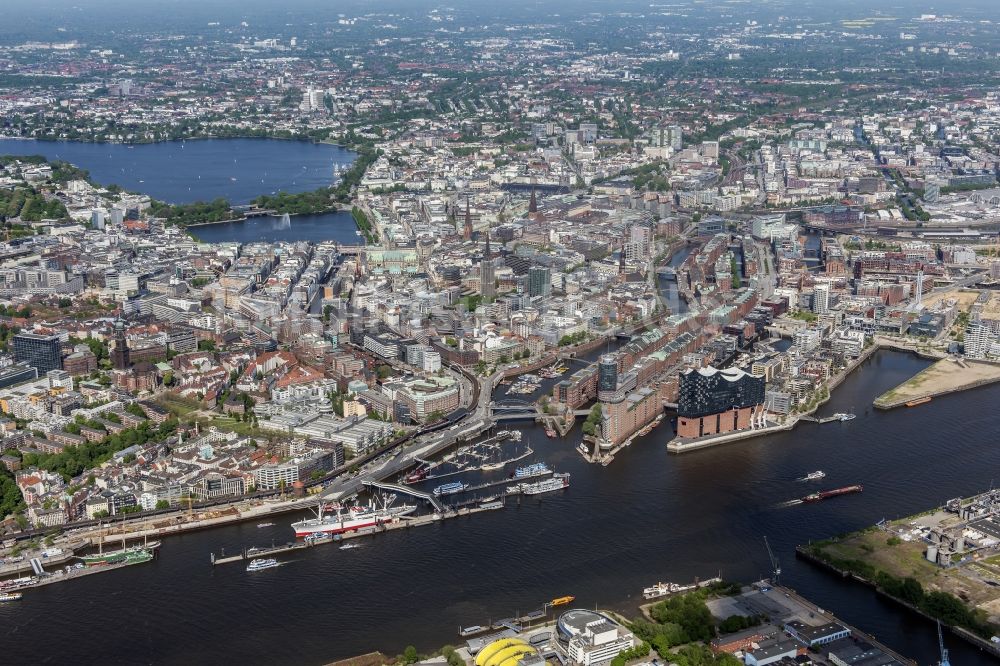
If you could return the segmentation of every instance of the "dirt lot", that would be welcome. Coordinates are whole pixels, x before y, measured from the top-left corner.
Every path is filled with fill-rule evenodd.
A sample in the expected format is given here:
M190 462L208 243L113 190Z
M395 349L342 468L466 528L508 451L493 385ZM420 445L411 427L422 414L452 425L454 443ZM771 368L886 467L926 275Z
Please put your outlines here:
M959 363L951 359L942 359L919 373L909 380L888 391L876 399L875 405L885 407L906 402L927 396L932 396L973 386L981 382L1000 381L1000 365L965 361Z
M960 290L927 295L923 297L922 301L925 306L929 308L933 308L943 301L954 300L959 303L960 311L967 311L975 301L979 294L979 290ZM928 283L925 280L925 289Z

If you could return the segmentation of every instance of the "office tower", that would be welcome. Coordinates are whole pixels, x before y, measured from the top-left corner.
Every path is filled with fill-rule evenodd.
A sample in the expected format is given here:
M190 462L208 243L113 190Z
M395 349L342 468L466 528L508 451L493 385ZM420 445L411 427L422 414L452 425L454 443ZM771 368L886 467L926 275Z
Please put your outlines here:
M540 296L544 297L551 295L551 271L548 267L532 266L528 272L528 292L531 297Z
M39 374L62 369L61 341L58 335L45 335L23 332L15 336L13 342L15 361L23 362L37 369Z

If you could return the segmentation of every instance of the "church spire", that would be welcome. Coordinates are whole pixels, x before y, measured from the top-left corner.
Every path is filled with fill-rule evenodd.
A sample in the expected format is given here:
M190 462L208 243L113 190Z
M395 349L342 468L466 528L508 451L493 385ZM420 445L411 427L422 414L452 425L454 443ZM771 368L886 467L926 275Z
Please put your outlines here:
M536 193L534 188L532 188L529 201L528 209L528 213L531 214L537 213L537 204Z
M466 196L466 205L463 234L463 239L467 241L471 240L473 228L472 227L472 222L469 198Z

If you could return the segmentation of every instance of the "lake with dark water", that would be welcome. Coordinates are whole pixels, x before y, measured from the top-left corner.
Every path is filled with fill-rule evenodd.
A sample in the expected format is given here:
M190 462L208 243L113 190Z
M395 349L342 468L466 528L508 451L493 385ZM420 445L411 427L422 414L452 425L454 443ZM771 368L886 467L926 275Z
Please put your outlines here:
M177 141L132 145L10 139L0 139L0 155L42 155L49 159L64 160L89 171L92 180L103 185L116 184L128 190L148 194L157 199L176 204L224 198L235 204L245 203L262 194L309 191L333 184L335 165L348 166L355 160L356 153L336 145L271 139L212 139Z
M345 245L365 245L364 238L358 234L357 226L350 212L346 211L311 215L294 215L285 220L280 217L255 217L242 221L188 227L189 233L199 240L210 243L229 242L248 243L252 242L305 241L317 242L329 240L333 240Z
M520 427L536 451L534 458L573 475L568 490L511 501L507 509L359 539L362 548L343 551L328 545L282 558L284 566L249 575L239 564L211 567L209 553L292 539L292 516L276 517L274 527L259 529L251 522L166 539L154 563L28 591L22 602L0 606L0 652L7 663L318 664L373 650L397 653L410 643L425 651L460 642L456 628L536 608L551 598L574 594L579 607L599 606L634 614L643 588L662 580L681 582L717 575L748 582L768 574L770 566L762 538L766 535L781 561L783 583L922 664L937 663L936 626L877 596L870 588L844 581L795 558L794 546L932 508L949 498L986 489L995 479L1000 453L991 435L1000 431L1000 414L986 407L1000 399L1000 386L943 397L918 408L879 412L869 407L873 398L927 366L927 362L901 353L879 352L841 385L822 412L854 411L855 421L801 425L793 431L677 456L665 451L672 432L668 421L621 452L608 468L587 464L575 450L580 441L579 427L564 439L549 439L532 423ZM810 490L862 483L865 492L813 504L781 506L807 491L796 479L816 469L828 474ZM945 635L954 665L996 663L951 635Z

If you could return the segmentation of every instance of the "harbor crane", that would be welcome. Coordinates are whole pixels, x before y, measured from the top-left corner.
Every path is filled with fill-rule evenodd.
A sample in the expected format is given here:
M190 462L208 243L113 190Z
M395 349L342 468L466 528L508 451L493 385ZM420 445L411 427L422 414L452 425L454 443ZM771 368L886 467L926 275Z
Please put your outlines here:
M765 535L764 541L770 560L772 567L772 581L774 585L780 585L780 578L781 570L779 561L775 556L770 546L766 536Z
M937 628L939 643L939 648L941 656L939 663L939 666L950 666L949 653L944 644L940 621L938 619L937 624Z

